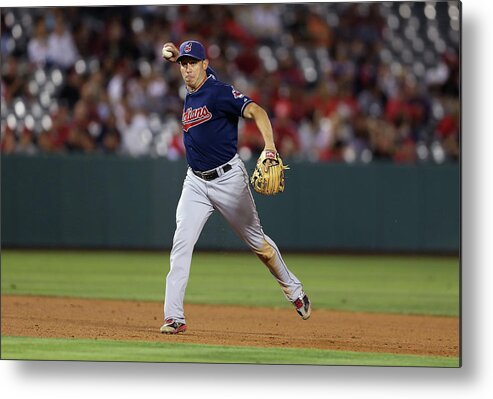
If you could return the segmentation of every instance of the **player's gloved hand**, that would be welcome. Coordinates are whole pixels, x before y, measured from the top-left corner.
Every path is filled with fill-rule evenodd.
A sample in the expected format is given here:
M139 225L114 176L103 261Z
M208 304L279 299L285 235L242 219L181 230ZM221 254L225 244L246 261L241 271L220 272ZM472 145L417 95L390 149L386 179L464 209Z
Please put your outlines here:
M264 172L267 173L270 166L273 165L278 164L277 156L278 158L279 154L274 150L264 150L261 155L261 157L264 156L263 165Z
M284 191L284 170L289 169L289 167L284 165L280 156L275 150L267 150L269 149L263 151L257 161L255 169L252 174L250 181L255 191L264 195L273 195Z

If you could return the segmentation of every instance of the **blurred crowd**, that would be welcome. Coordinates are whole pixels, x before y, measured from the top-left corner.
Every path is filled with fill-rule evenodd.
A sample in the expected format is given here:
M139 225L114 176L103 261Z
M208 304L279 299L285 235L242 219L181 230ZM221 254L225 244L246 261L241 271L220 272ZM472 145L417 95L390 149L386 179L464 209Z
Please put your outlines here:
M209 59L220 80L228 82L251 97L269 112L275 133L276 145L283 157L316 162L369 162L380 160L402 163L458 161L460 153L460 104L459 11L453 2L438 2L430 8L428 3L335 3L100 7L22 8L2 9L1 20L1 149L2 153L110 153L134 156L158 156L176 160L184 157L180 123L185 89L177 66L161 59L161 49L166 40L178 44L187 39L200 40L206 45ZM253 123L241 120L239 131L239 153L246 161L262 151L262 138Z

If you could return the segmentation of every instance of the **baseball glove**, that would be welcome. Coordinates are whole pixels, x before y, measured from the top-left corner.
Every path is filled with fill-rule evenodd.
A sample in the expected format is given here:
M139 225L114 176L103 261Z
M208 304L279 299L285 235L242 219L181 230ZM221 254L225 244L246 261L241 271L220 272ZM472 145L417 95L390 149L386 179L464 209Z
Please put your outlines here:
M250 181L255 191L264 195L273 195L284 191L284 170L289 169L289 166L284 166L280 155L274 151L264 150L261 154L257 161L255 169L252 174Z

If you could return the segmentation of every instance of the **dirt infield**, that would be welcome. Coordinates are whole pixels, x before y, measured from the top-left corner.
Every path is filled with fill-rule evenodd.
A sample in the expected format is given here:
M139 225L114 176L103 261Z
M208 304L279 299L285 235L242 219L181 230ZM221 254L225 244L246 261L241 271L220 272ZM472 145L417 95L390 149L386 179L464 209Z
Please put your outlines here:
M443 317L346 312L313 309L311 318L306 321L301 320L294 310L229 306L186 305L188 332L178 336L163 335L158 331L162 321L162 302L147 302L20 296L1 296L1 327L3 336L15 336L128 340L250 346L308 348L404 354L437 355L450 357L459 355L459 319L455 317Z

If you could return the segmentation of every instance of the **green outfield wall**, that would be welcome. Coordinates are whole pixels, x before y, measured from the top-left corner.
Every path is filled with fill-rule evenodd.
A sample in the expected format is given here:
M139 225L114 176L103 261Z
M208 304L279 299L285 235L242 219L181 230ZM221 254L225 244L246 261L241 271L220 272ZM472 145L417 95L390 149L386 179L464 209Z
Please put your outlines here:
M276 241L282 250L315 251L458 253L460 245L460 169L458 164L436 165L405 165L381 164L361 165L293 163L286 176L286 192L274 197L264 197L254 194L264 231ZM115 156L54 155L35 156L3 155L1 161L1 239L3 247L170 249L175 225L175 210L180 194L186 167L185 162L146 158L133 159ZM235 236L219 215L214 214L205 227L196 247L201 249L226 250L246 249L245 245ZM246 165L252 171L251 162Z

